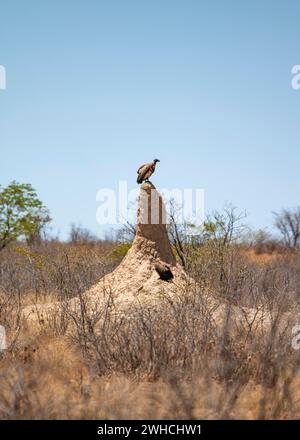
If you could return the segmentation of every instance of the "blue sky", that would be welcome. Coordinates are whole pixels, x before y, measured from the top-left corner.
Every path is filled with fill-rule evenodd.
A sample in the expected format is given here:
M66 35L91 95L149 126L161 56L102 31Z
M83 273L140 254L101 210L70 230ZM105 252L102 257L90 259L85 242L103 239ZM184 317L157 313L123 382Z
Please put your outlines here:
M256 228L271 227L273 210L300 205L299 146L300 92L291 88L291 68L300 62L300 4L296 1L200 1L184 0L120 1L84 0L21 1L11 0L0 5L0 64L6 67L7 89L0 92L0 184L5 185L13 179L31 183L50 210L53 218L53 232L60 231L62 237L66 237L71 222L79 223L97 233L103 231L96 221L96 191L104 187L117 188L118 180L128 180L130 189L135 187L136 170L139 165L158 157L161 161L152 180L156 187L205 188L205 210L219 209L228 201L248 212L250 225Z

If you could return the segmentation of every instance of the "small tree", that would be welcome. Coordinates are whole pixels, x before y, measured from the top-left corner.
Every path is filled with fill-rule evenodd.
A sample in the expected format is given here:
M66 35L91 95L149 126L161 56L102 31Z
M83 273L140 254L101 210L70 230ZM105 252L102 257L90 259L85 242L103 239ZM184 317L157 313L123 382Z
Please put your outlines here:
M25 238L27 242L31 242L40 237L43 229L51 220L48 209L42 203L38 198L36 192L30 184L22 184L14 181L4 188L0 187L0 251L10 243L21 237Z
M203 225L203 242L210 250L213 256L215 266L219 273L218 277L224 291L228 288L227 277L228 279L228 266L232 267L233 256L235 248L231 245L239 243L244 235L247 228L243 222L247 215L246 212L238 212L234 206L227 204L222 212L215 211L211 214L207 216L206 220Z
M284 242L286 246L291 247L295 247L299 244L300 238L300 206L292 209L284 209L279 213L273 213L275 217L274 224L281 234Z
M247 217L246 212L237 212L235 207L230 204L227 204L224 209L223 212L213 211L213 213L208 215L203 225L203 236L206 241L213 241L221 247L225 247L239 240L244 233L246 228L242 221Z

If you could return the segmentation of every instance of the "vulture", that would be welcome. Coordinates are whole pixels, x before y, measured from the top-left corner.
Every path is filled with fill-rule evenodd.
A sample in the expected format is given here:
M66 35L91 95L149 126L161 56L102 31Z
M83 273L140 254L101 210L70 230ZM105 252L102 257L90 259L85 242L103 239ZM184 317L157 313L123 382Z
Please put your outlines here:
M160 162L160 160L156 159L154 159L153 162L140 166L137 172L138 174L137 182L138 184L142 184L144 180L148 181L151 175L154 173L157 161L158 162Z
M154 266L154 267L156 271L159 275L161 280L168 281L170 280L174 277L169 265L165 264L166 263L157 262Z

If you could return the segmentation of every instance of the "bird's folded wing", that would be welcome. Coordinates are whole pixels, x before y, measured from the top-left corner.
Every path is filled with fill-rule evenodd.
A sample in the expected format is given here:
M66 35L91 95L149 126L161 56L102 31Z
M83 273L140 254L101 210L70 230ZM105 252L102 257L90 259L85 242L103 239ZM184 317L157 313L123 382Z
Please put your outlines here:
M142 164L144 165L141 165L137 171L137 173L141 173L140 172L144 166L145 168L147 164Z
M147 174L148 174L149 168L147 167L145 167L141 169L138 175L138 178L142 180L144 180ZM149 177L148 175L147 177Z

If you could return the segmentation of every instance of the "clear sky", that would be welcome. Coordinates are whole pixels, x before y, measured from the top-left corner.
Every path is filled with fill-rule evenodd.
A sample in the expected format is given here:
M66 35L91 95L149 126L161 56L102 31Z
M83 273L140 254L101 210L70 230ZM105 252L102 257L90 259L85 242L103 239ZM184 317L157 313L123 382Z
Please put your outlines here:
M79 223L97 233L102 232L96 221L96 191L104 187L117 188L118 180L128 180L130 188L135 188L136 167L157 157L161 160L152 182L158 187L205 188L205 210L220 209L227 200L249 213L249 222L254 228L271 226L273 210L300 205L299 146L300 91L291 88L291 68L300 62L300 1L266 1L120 0L10 0L0 5L0 64L6 67L7 89L0 92L0 184L5 185L13 179L31 183L50 210L53 218L53 231L60 231L65 238L71 222Z

